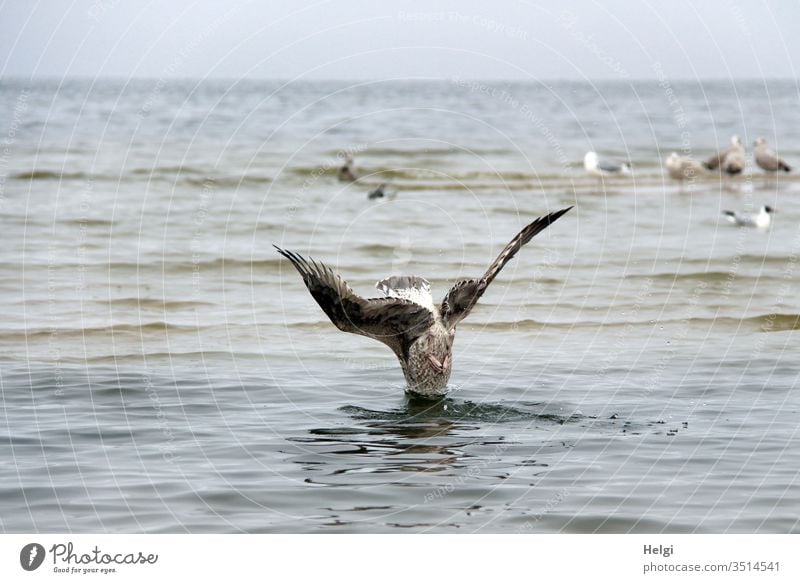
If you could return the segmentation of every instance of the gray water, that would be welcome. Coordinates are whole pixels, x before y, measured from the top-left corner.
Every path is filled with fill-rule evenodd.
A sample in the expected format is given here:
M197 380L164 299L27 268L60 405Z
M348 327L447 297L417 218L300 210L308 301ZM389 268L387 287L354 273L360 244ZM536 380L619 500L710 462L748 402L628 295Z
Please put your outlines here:
M798 350L799 319L800 183L793 175L770 180L754 168L736 179L707 178L682 186L665 177L660 162L674 149L704 159L737 132L747 144L764 135L791 163L800 164L798 89L793 83L478 83L459 81L312 83L105 81L36 82L0 81L0 303L0 531L8 532L799 532ZM396 272L427 276L438 300L456 279L480 275L507 241L534 217L571 204L576 208L519 252L457 331L451 394L441 403L408 402L399 365L385 345L337 331L310 297L298 275L272 248L273 243L328 262L363 296L377 295L373 282ZM633 163L633 177L602 183L585 175L580 162L588 149ZM722 220L722 209L755 210L764 203L777 209L770 231L741 230ZM352 151L364 177L352 185L335 180L340 151ZM366 192L387 180L398 193L394 200L367 201Z

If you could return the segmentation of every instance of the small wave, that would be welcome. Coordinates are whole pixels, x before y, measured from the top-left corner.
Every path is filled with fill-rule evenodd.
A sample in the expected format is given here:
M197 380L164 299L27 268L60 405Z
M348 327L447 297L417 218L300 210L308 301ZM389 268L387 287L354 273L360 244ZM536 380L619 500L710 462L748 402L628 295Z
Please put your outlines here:
M130 171L129 176L151 180L163 180L178 181L196 187L216 187L221 188L272 183L273 178L269 176L256 174L217 174L211 173L206 169L197 168L190 166L178 165L180 166L168 166L149 168L137 168Z
M671 282L676 281L700 281L712 283L726 282L734 279L738 281L749 280L757 281L770 279L774 277L767 274L757 275L749 275L738 273L723 271L710 271L704 272L672 273L668 272L653 274L631 274L626 276L626 279L648 279ZM774 279L781 279L777 274Z
M471 322L466 321L459 325L467 329L480 330L537 330L549 327L571 327L582 324L578 322L574 323L553 323L543 322L531 319L525 319L511 322L500 322L496 321L483 323Z
M742 319L729 318L731 319L722 318L717 320L729 320L733 323L740 322L751 326L763 332L775 332L795 330L800 329L800 314L785 314L771 313Z
M143 362L149 362L162 361L172 363L182 360L201 362L207 361L212 362L227 361L262 358L264 354L238 351L234 352L224 351L186 351L175 350L167 352L139 352L128 354L121 354L117 353L108 355L81 357L77 362L83 365L109 365L118 366L126 363L139 365Z
M619 320L612 321L580 320L572 322L543 322L531 319L526 319L510 322L500 322L472 323L466 322L461 326L474 330L520 330L527 331L549 329L593 328L646 327L676 325L701 326L699 327L724 326L739 330L752 331L772 332L796 330L800 329L800 314L783 314L769 313L750 317L740 318L723 316L717 317L698 317L682 319L678 318L654 320L653 319L633 321Z
M737 258L742 262L750 263L767 266L777 266L782 267L793 266L797 261L797 257L790 255L763 255L743 254ZM733 264L736 262L737 257L731 257L730 260Z
M166 311L173 311L188 310L205 307L214 305L209 302L186 300L169 300L161 298L145 298L129 297L127 298L119 298L105 301L104 303L112 307L125 308L154 309Z
M27 269L44 268L62 270L87 269L107 271L130 271L139 272L149 270L156 270L160 273L179 273L187 271L212 271L224 269L228 271L276 271L286 261L279 257L273 258L255 259L251 260L234 258L217 258L198 261L167 261L159 260L135 262L120 261L116 262L91 262L75 263L61 262L55 267L43 262L26 262L25 265ZM0 267L7 268L16 268L21 264L0 262Z
M83 227L109 227L114 225L115 221L107 219L95 218L74 218L61 221L63 224L70 225L75 225Z
M55 170L33 170L21 172L10 175L11 179L35 181L75 181L98 182L151 181L177 181L195 187L212 187L225 188L243 186L268 184L273 181L272 177L258 174L226 175L213 175L199 169L188 167L180 166L176 167L162 167L150 169L140 168L134 169L124 175L113 175L95 174L83 172L66 172Z
M173 324L163 321L154 321L139 325L129 324L118 324L107 326L76 328L58 327L17 330L0 329L0 339L8 341L32 341L57 337L61 340L74 338L83 340L92 335L102 336L121 335L133 335L141 336L147 334L157 333L197 331L198 326Z
M268 184L273 181L272 177L259 175L243 175L239 176L206 176L202 178L187 178L183 181L191 186L208 187L212 186L220 188L227 188L243 186Z
M377 243L373 243L369 244L365 244L357 246L355 250L372 254L389 253L393 252L397 249L396 245L392 245Z
M54 170L31 170L29 171L16 173L11 175L11 179L24 180L89 180L97 178L98 176L81 172L65 172Z
M208 269L243 270L253 271L269 269L275 270L288 262L276 254L276 258L249 259L225 258L219 258L200 262L195 264L189 263L184 265L194 268L201 269Z
M504 148L470 148L468 152L461 148L449 147L422 147L414 149L408 148L399 148L384 147L380 148L371 148L363 152L354 153L356 158L375 156L402 156L407 157L428 156L435 155L448 156L467 153L471 155L480 154L490 155L494 154L499 155L506 155L515 153L515 150L511 150ZM337 156L341 155L341 150L329 150L324 153L331 156Z
M167 175L192 174L198 175L206 172L205 170L188 166L179 165L177 166L162 166L150 168L136 168L130 171L130 174L140 176Z

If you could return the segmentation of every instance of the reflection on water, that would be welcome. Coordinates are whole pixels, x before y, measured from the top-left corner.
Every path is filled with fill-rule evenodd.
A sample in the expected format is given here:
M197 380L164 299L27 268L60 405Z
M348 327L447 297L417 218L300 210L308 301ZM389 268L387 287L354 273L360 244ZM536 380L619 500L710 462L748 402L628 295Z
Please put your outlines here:
M548 412L542 403L517 403L512 406L496 403L478 403L449 398L433 402L407 397L403 407L384 412L351 405L338 409L349 417L354 425L310 429L307 436L290 439L312 454L306 457L302 455L293 460L312 473L333 476L352 473L435 472L463 469L480 456L470 450L491 448L495 456L513 446L519 446L529 441L528 435L523 442L520 436L503 430L506 424L524 424L528 433L542 432L542 446L550 447L545 437L548 428L572 424L576 429L603 432L625 432L631 430L631 423L616 418L605 420L579 414L564 415ZM319 483L326 478L307 477L309 483ZM556 445L567 449L571 445L565 439ZM521 465L537 465L535 460L521 460ZM346 485L337 481L325 481L329 485Z

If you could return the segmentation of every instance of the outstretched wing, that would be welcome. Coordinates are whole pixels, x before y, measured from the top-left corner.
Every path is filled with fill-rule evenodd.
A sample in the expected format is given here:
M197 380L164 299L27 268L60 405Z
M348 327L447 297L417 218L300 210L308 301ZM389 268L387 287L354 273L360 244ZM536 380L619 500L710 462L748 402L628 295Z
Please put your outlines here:
M442 303L441 312L446 325L450 328L454 326L462 319L467 316L489 285L506 264L526 244L536 235L545 229L573 207L571 206L537 219L526 227L512 239L480 279L476 280L463 280L456 283L447 294Z
M434 323L434 314L424 307L407 300L398 298L385 298L365 299L356 294L343 279L328 266L275 246L278 252L289 260L301 275L306 286L313 297L332 322L341 331L363 335L383 342L400 355L412 342Z

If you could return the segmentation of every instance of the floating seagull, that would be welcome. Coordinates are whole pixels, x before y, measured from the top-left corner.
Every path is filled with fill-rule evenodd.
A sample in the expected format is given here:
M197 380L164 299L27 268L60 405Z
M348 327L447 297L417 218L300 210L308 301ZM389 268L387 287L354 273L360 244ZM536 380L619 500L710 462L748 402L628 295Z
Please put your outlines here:
M388 192L386 189L388 183L383 183L368 194L368 199L372 200L382 198L389 197L393 197L397 194L396 191Z
M407 391L413 395L431 399L439 398L446 393L452 365L452 348L457 324L468 315L487 288L506 264L530 240L573 207L569 207L536 219L513 238L479 279L461 280L452 287L438 306L433 303L428 280L414 276L392 276L375 284L387 297L366 299L356 294L343 279L330 268L323 264L275 246L278 252L289 260L301 275L308 290L338 330L362 335L378 340L390 347L399 360L407 383Z
M709 170L720 169L730 175L740 174L744 169L745 163L745 149L738 135L731 136L731 146L708 159L703 165Z
M338 175L338 179L343 182L352 182L358 179L358 172L354 164L353 158L349 155L347 155L343 166L339 168Z
M722 211L729 221L737 226L752 227L766 229L770 227L771 223L771 214L775 211L769 206L763 206L757 215L743 213L739 213L731 211Z
M780 170L787 172L791 172L791 167L782 159L778 157L774 151L768 147L766 140L760 137L754 142L755 150L755 160L757 165L764 170L770 172L776 172Z
M673 179L680 180L690 180L705 173L705 167L700 163L687 157L680 156L677 152L672 152L665 162L665 166L669 174Z
M592 151L586 154L584 158L584 167L588 173L603 178L601 177L628 175L630 174L630 164L626 163L616 164L603 161L600 161L598 155Z

